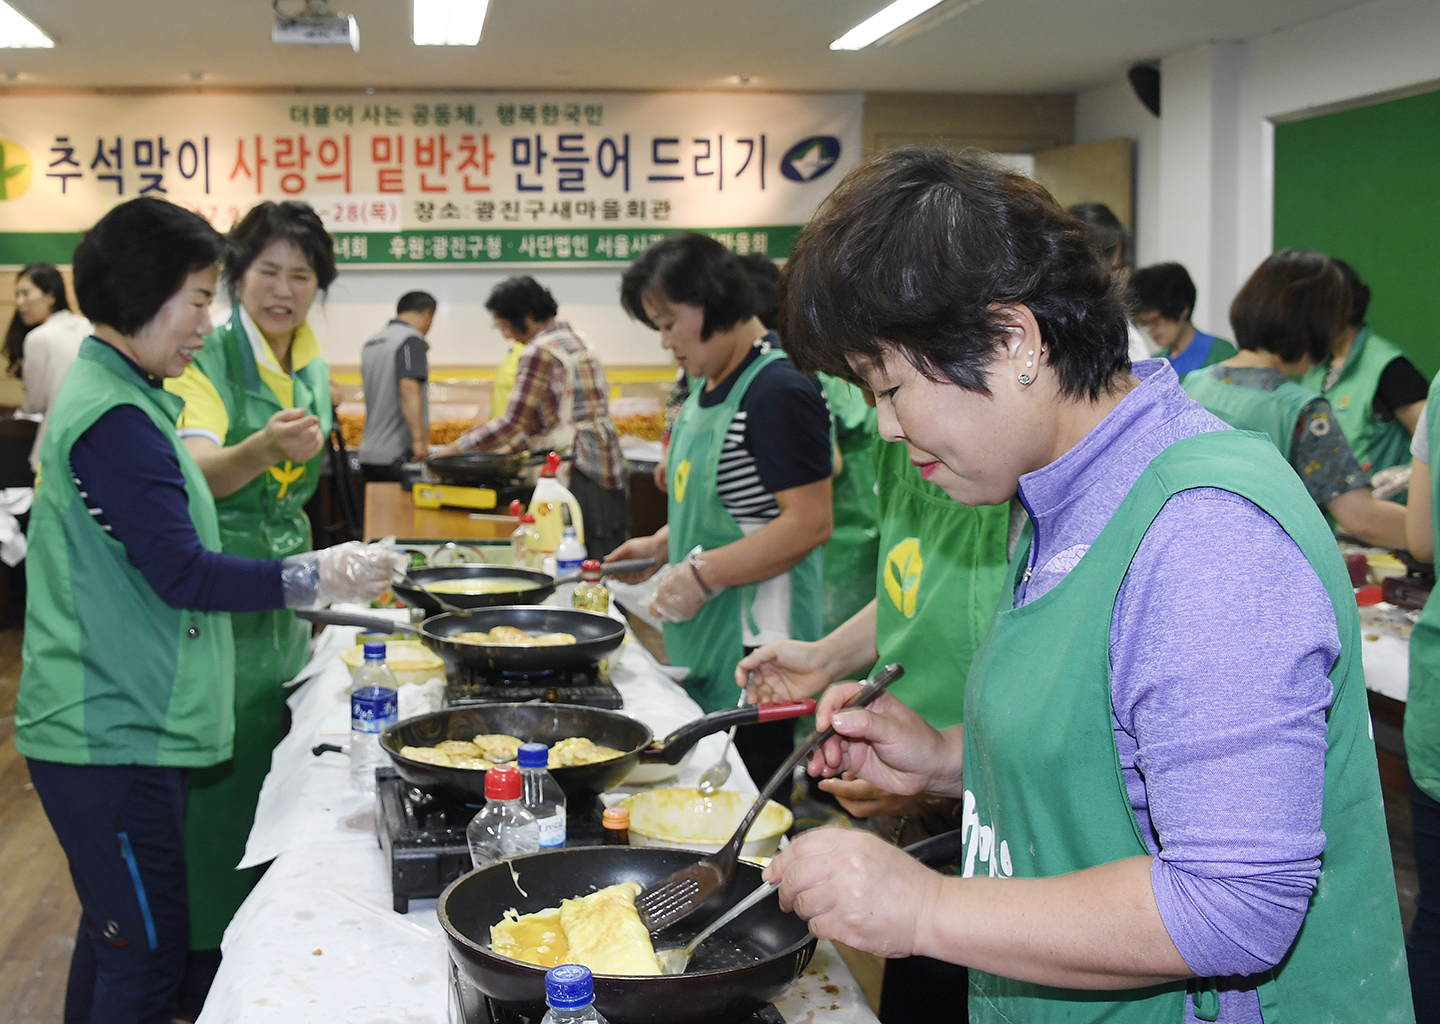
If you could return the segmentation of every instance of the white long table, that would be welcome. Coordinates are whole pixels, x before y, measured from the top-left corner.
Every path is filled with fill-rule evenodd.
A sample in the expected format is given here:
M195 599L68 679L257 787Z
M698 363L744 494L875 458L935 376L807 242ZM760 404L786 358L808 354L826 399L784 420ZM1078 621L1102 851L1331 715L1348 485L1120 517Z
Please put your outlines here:
M313 745L348 734L348 673L337 656L354 643L355 628L327 627L303 681L291 698L293 728L274 754L242 865L274 862L224 933L222 966L197 1024L330 1024L337 1020L439 1024L451 1019L446 942L431 900L412 900L408 915L393 913L388 873L373 830L373 799L350 789L347 759L337 754L312 755ZM830 943L822 941L808 970L777 1007L791 1024L819 1019L838 1024L876 1024L858 984ZM611 678L628 706L696 718L701 710L632 637L612 664ZM719 757L725 737L715 734L700 741L695 756L670 785L694 785L701 771ZM754 794L757 789L732 748L729 788Z

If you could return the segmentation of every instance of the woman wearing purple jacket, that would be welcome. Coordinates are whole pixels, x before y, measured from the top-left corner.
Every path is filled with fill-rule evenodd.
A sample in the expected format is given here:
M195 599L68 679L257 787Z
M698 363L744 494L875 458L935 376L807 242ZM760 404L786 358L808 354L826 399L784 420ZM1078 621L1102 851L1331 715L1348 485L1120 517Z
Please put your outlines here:
M905 444L923 476L966 505L999 504L1019 494L1033 523L1017 549L1005 595L964 684L964 725L938 732L888 694L864 710L836 711L855 686L832 688L816 716L839 733L811 762L812 774L850 774L897 793L934 792L963 800L964 853L954 875L938 874L860 830L819 829L802 835L767 868L785 906L810 921L812 932L890 957L920 954L970 966L972 1021L1226 1021L1413 1020L1363 677L1354 596L1332 534L1298 478L1267 438L1232 430L1187 397L1165 361L1128 362L1124 308L1082 230L1038 184L975 157L904 147L852 171L803 232L785 272L785 336L797 365L850 376L876 394L881 436Z

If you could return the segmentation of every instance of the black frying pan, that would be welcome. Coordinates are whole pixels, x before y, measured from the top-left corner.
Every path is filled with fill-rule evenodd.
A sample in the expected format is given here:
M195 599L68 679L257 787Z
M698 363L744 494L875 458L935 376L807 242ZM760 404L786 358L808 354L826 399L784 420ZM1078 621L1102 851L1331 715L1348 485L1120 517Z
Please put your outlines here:
M436 597L443 598L448 604L466 609L511 605L538 604L555 592L558 578L536 569L512 565L469 564L465 565L411 569L406 576L418 587L405 582L395 583L392 588L409 605L420 608L433 615L444 611ZM454 579L518 579L529 585L521 591L480 594L428 593L422 589L438 581ZM601 566L604 575L624 575L650 568L655 564L654 559L634 559L609 563Z
M466 979L484 994L536 1019L545 1013L544 969L492 953L488 931L511 906L522 914L560 905L559 901L624 881L635 881L644 887L707 856L697 851L625 847L589 847L529 855L466 874L449 885L439 897L436 914L446 932L452 957ZM596 1008L613 1024L732 1024L781 996L813 956L815 940L801 919L781 911L773 894L750 909L696 950L688 970L679 976L594 976ZM761 884L761 867L741 861L729 885L700 912L655 939L657 946L683 945L709 923ZM954 863L961 856L958 830L914 844L906 850L932 867ZM525 893L520 892L510 874L512 866Z
M542 452L532 453L523 451L506 454L475 452L429 458L426 463L431 475L440 480L462 484L490 484L503 480L520 476L526 468L544 461L546 454Z
M624 637L625 625L607 615L575 609L522 605L476 609L465 614L438 614L425 619L418 627L381 616L321 610L299 612L300 617L321 624L352 625L385 632L401 632L415 635L449 662L485 672L511 672L533 674L565 669L583 669L604 659L619 647ZM501 625L512 626L533 634L559 632L575 635L577 643L545 647L474 644L452 639L461 632L485 632Z
M449 709L404 720L383 733L379 743L393 761L398 773L409 783L426 790L443 792L471 803L483 802L485 771L436 765L406 758L399 753L404 746L433 746L445 740L469 740L479 734L503 734L549 745L566 738L585 737L599 745L623 751L622 757L594 764L551 769L551 773L567 795L605 792L619 784L638 762L677 764L701 737L735 726L798 717L813 712L813 699L747 705L716 712L688 723L656 743L648 726L620 712L574 705L543 703L497 704Z

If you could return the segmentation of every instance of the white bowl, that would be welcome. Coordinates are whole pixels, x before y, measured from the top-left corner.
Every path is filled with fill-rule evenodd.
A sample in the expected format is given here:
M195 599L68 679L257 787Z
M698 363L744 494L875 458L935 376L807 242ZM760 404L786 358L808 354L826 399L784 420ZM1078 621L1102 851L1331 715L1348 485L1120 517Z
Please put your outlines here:
M719 850L731 837L754 800L754 796L725 790L706 796L691 788L668 788L647 791L624 798L619 804L630 810L630 845L691 849L712 852ZM778 850L781 840L793 823L793 813L775 801L768 801L747 834L740 856L751 859L773 856Z
M649 763L639 762L624 779L624 785L652 785L676 778L682 769L688 766L695 756L696 751L693 746L674 766L661 761ZM629 715L649 726L658 742L675 730L692 720L673 712L643 710L634 712L626 711Z

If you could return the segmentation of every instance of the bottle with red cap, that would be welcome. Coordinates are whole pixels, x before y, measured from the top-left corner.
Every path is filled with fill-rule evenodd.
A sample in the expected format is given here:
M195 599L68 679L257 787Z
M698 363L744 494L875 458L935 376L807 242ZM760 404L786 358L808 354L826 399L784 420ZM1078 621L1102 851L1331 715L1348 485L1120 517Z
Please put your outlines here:
M499 765L486 771L485 787L486 805L467 826L467 838L474 867L478 869L497 862L540 851L539 829L536 817L522 804L523 789L521 772L513 766Z
M572 596L573 607L605 614L609 613L609 592L602 580L602 569L600 560L586 559L580 565L582 581L576 586Z
M540 536L535 524L535 517L528 512L524 511L521 502L517 499L511 501L510 508L511 515L517 517L519 524L511 536L512 560L514 565L539 569L543 555L540 549Z
M558 453L550 452L535 487L528 511L535 516L542 555L554 557L563 539L564 525L562 508L569 510L569 522L574 527L577 540L583 545L585 538L585 528L580 508L574 495L556 478L563 460Z

